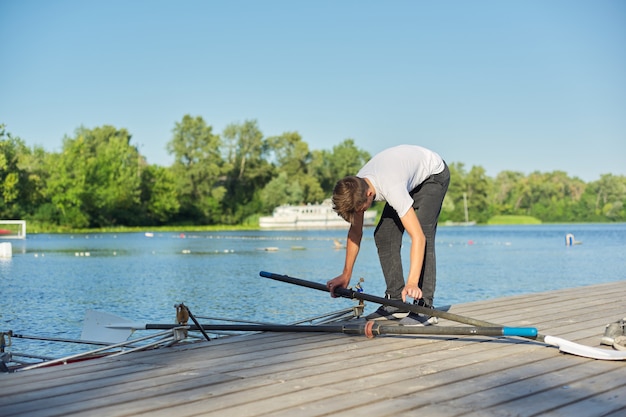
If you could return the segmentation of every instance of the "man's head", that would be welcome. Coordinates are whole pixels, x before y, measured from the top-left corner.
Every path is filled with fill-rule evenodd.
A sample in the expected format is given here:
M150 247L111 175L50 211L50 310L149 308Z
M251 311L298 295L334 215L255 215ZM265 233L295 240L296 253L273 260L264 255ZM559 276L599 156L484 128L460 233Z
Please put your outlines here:
M354 176L347 176L337 182L333 191L333 195L332 199L334 211L345 220L352 224L356 213L367 210L371 205L373 197L370 198L369 186L365 179Z

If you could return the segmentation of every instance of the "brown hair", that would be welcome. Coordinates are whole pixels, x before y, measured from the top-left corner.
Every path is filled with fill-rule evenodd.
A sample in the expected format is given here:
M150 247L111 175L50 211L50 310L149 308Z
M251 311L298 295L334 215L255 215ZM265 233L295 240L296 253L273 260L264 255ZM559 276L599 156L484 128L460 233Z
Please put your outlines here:
M369 187L366 181L362 178L355 176L347 176L337 182L334 188L332 200L334 211L344 219L352 224L353 222L355 213L361 209L367 202L367 192Z

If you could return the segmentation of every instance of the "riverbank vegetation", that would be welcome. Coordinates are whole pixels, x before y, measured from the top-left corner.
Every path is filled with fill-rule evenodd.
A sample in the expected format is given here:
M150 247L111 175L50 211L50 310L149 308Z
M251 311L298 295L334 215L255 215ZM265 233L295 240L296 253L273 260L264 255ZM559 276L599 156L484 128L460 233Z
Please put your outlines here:
M0 219L25 219L38 230L56 232L85 229L143 230L147 227L180 229L204 227L256 228L259 215L269 214L277 205L320 202L330 196L336 179L355 173L372 155L358 147L354 139L346 139L329 150L313 150L297 132L286 132L279 136L265 137L254 119L229 125L219 134L199 116L186 115L175 125L166 149L175 161L168 167L149 164L137 145L131 144L131 135L126 129L107 126L91 128L79 127L73 136L63 138L61 152L49 152L38 146L28 146L24 140L8 132L4 125L0 125ZM451 184L439 219L443 222L463 222L467 219L478 223L545 222L626 222L626 177L606 173L597 180L587 183L562 171L523 173L504 170L494 178L488 177L481 166L466 168L461 161L449 161Z

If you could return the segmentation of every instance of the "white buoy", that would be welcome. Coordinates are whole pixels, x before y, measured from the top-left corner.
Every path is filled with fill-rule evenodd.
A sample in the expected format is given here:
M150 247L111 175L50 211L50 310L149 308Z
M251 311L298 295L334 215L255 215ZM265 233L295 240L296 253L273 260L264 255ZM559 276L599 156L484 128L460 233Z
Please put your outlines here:
M0 243L0 258L11 258L12 256L12 244L9 242L2 242L4 243Z
M572 233L568 233L565 237L565 240L566 246L569 246L579 245L583 242L577 241L576 241L574 236Z

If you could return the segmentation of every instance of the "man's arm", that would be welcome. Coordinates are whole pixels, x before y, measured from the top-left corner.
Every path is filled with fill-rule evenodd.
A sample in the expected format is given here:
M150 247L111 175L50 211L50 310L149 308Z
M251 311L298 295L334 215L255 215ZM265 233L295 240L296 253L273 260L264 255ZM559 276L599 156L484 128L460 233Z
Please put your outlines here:
M354 218L354 220L349 229L347 237L345 262L342 274L327 282L327 286L332 296L335 296L333 292L335 288L347 288L349 284L356 259L360 249L360 244L362 239L363 231L364 212L356 212Z
M422 296L422 291L418 286L424 259L426 240L422 229L414 209L409 209L407 213L400 219L406 231L409 235L411 239L410 258L410 267L407 282L402 292L402 298L405 302L407 296L419 300Z

